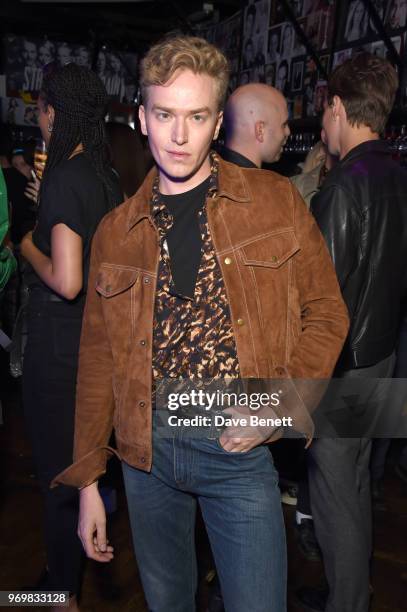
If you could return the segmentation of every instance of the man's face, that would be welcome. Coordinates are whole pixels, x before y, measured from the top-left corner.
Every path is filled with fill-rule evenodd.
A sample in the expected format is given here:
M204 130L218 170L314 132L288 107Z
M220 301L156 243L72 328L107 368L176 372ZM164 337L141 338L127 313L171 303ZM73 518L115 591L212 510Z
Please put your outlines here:
M121 65L121 63L118 57L112 54L110 57L110 66L114 73L119 73Z
M287 70L285 66L285 64L278 69L276 80L276 88L280 90L280 91L284 91L285 87L286 87L287 77Z
M405 3L405 0L394 0L394 1L390 10L390 17L389 21L391 27L395 28L404 26L403 19L403 11Z
M66 64L71 62L71 54L70 49L66 46L62 46L58 48L58 60L60 65L63 66Z
M52 61L53 57L50 48L44 45L40 47L39 52L39 59L41 64L44 65Z
M24 44L23 55L27 65L30 66L34 66L37 58L37 51L36 46L35 44L31 42L25 41Z
M76 57L76 61L77 65L87 67L89 58L88 51L82 48L78 50Z
M327 146L330 154L336 156L340 156L339 133L339 121L336 115L336 109L326 101L324 103L324 111L322 119L322 130L325 139L324 142Z
M282 96L275 100L274 97L266 107L265 117L264 140L261 153L262 161L268 163L272 163L278 161L282 155L285 144L290 134L290 129L288 123L288 112L286 100Z
M217 83L215 79L206 74L194 74L191 70L178 71L166 85L153 85L148 87L148 96L145 105L140 107L139 115L143 134L148 136L151 151L160 173L160 189L164 184L167 193L182 193L201 183L209 175L210 167L208 154L212 140L217 137L222 119L222 113L218 111Z

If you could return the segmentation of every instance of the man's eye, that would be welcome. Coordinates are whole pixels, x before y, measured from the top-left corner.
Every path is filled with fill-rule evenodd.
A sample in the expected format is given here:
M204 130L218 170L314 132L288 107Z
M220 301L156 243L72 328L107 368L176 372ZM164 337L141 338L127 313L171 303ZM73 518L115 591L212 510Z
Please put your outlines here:
M192 116L192 117L194 121L195 122L199 123L204 121L205 119L204 115L196 114Z
M169 113L165 112L161 111L163 112L158 112L156 113L156 117L160 120L164 121L168 119L169 119L170 116Z

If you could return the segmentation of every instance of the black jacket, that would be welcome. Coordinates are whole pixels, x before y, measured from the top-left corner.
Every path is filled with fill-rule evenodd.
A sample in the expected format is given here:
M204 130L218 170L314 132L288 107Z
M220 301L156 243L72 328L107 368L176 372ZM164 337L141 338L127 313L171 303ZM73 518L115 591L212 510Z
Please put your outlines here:
M333 260L344 299L348 308L351 322L348 337L338 363L339 371L372 365L387 357L394 351L397 339L401 304L406 288L407 272L407 171L392 159L387 144L382 141L368 141L352 149L328 174L319 193L312 198L311 209L324 236Z

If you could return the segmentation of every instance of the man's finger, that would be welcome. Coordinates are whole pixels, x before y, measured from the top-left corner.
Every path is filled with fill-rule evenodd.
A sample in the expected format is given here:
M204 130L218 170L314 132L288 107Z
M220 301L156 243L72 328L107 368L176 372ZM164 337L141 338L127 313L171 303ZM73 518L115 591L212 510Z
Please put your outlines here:
M106 522L99 522L96 526L97 530L96 535L98 549L102 552L105 552L107 547L106 528Z

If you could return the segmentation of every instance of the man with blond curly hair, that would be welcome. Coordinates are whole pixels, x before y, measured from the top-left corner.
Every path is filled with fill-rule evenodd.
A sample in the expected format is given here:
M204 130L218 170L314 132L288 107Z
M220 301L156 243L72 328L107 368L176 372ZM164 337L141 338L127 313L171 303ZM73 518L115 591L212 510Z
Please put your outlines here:
M80 536L88 556L99 561L110 561L114 549L106 541L105 514L96 483L112 450L107 445L113 427L122 464L135 551L149 609L159 612L190 612L194 610L197 575L194 542L195 512L199 502L212 547L227 612L286 612L286 546L276 471L266 443L282 436L282 427L243 428L243 421L219 430L208 411L198 436L185 421L175 427L161 428L163 417L157 394L167 378L184 386L191 382L254 379L285 379L287 386L293 378L322 378L330 376L347 331L347 318L329 255L318 230L301 199L287 179L256 169L243 169L223 161L209 150L220 129L229 73L227 60L217 48L200 38L181 36L164 40L151 48L141 64L142 105L139 114L143 133L147 136L156 165L135 195L103 220L94 239L87 303L84 317L78 380L74 464L56 479L81 488ZM298 428L309 437L313 432L308 419L302 414ZM296 394L292 407L295 415L300 400Z

